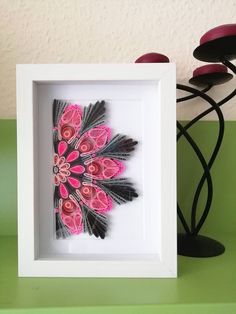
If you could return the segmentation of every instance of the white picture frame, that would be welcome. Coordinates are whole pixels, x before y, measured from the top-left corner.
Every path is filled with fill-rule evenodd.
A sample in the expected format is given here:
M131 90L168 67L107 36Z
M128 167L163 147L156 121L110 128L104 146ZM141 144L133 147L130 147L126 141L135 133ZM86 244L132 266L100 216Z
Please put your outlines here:
M160 64L34 64L17 65L17 149L18 195L18 273L20 277L129 277L164 278L177 276L176 184L176 84L175 65L170 63ZM129 164L128 173L139 182L140 198L130 207L120 210L122 206L111 211L115 234L106 240L82 238L72 240L59 240L50 238L51 213L49 205L51 201L50 157L51 125L52 98L88 100L101 97L107 98L117 114L110 117L117 133L125 131L139 137L140 147L133 162Z

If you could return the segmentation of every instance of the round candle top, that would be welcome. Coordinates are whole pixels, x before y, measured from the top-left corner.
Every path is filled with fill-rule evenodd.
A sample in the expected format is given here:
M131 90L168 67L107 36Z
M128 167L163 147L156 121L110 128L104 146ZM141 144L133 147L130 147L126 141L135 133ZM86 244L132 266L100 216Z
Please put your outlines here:
M136 63L167 63L169 62L169 58L166 56L162 54L151 52L153 53L148 53L141 56L134 62Z
M204 44L205 43L219 38L231 36L236 36L236 24L226 24L214 28L210 30L203 35L200 40L200 45Z
M193 77L196 77L202 75L213 73L227 73L228 71L227 67L223 65L219 64L209 64L196 68L193 72Z
M227 82L233 78L233 75L229 73L227 67L223 65L219 64L209 64L196 68L193 72L193 76L189 81L189 83L195 85L199 87L202 87L210 85L212 86L214 85L218 85L223 84Z

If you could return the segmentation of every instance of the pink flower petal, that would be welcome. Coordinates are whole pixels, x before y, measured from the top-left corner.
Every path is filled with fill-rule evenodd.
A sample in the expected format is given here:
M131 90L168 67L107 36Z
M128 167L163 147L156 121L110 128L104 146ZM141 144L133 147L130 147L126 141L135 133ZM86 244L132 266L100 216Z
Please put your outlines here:
M109 141L110 137L110 133L111 133L109 128L105 126L99 126L101 127L96 127L86 132L81 138L79 142L78 147L79 151L84 155L93 153L97 151L103 147Z
M70 175L70 171L66 170L60 170L60 175L63 175L61 176L66 177Z
M62 115L62 120L64 123L68 123L71 119L73 115L73 110L69 110Z
M90 130L89 132L90 132L89 134L94 140L96 144L96 150L98 150L105 146L108 141L110 140L111 134L110 128L109 128L105 126L101 126Z
M79 234L83 231L82 216L80 207L77 207L76 211L74 212L70 215L64 214L65 213L61 212L61 217L64 224L69 228L69 232L72 234Z
M109 179L113 177L118 173L119 169L115 168L110 168L106 169L103 169L105 170L101 173L103 173L103 177L106 179Z
M101 188L90 185L88 186L84 184L82 185L84 186L76 191L78 195L82 198L82 200L86 205L92 209L96 210L100 212L104 212L109 211L112 207L112 202L110 198ZM85 188L86 187L90 187L90 190L92 187L91 193L89 193L88 198L83 192L83 188Z
M54 157L54 165L57 166L59 159L59 158L58 154L55 154Z
M104 204L98 200L96 199L95 199L91 201L90 204L91 208L96 210L100 211L104 210Z
M101 190L97 192L97 199L99 199L103 204L107 205L108 203L108 199L106 193L102 190Z
M82 219L81 215L76 215L74 219L77 229L80 229L82 223Z
M60 194L62 198L67 199L68 197L68 193L67 189L63 183L61 183L59 189Z
M81 187L79 186L81 185L79 180L75 178L71 177L70 178L69 176L68 181L72 187L77 188Z
M79 152L77 151L72 151L68 156L66 159L67 162L71 162L75 160L79 157Z
M110 179L116 177L123 172L124 168L124 164L121 162L117 160L113 160L109 158L98 157L91 160L93 161L86 162L86 173L90 175L92 178L101 179Z
M69 163L65 163L60 166L60 171L67 170L70 168L70 164Z
M58 165L59 169L65 162L65 157L63 156L59 158Z
M60 122L59 120L58 127L59 135L63 137L67 141L70 143L76 135L77 135L81 125L82 113L82 111L80 107L76 105L69 105L65 110L61 117Z
M57 185L58 186L60 181L59 180L58 175L55 175L54 177L54 181L55 185Z
M74 230L75 228L75 224L73 218L70 216L65 216L63 220L64 224L67 225L68 228Z
M117 167L117 163L111 159L107 158L103 158L102 161L102 162L104 165L105 166L110 168L111 167Z
M76 110L75 112L74 110L74 114L72 118L72 122L76 127L77 129L81 124L81 114L80 110Z
M58 153L60 156L64 154L66 152L67 148L67 143L64 141L60 141L58 145Z
M81 174L84 173L85 169L83 166L79 165L78 165L76 166L75 166L71 168L70 167L70 171L77 174Z
M94 128L89 131L90 136L94 138L98 137L105 133L103 129L98 127L96 128Z
M59 173L58 176L59 181L62 182L66 182L66 175L62 173Z
M98 126L100 127L96 127L92 129L91 129L89 133L91 137L96 138L104 137L104 136L109 139L110 135L111 132L109 127L105 126Z
M110 210L111 208L111 207L110 203L106 204L105 204L98 199L94 199L93 201L92 199L89 205L91 208L100 212L106 212Z

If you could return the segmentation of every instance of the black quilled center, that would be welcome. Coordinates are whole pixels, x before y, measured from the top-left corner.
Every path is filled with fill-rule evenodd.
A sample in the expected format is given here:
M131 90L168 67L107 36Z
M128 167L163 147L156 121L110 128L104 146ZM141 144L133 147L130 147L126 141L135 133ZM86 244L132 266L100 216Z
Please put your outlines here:
M54 166L53 169L53 173L56 174L59 172L59 168L56 166Z

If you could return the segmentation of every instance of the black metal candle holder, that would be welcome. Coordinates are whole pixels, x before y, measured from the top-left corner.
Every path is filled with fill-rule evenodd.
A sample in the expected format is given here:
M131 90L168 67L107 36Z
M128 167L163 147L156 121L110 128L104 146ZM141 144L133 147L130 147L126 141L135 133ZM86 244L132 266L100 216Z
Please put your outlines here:
M207 257L216 256L222 254L225 250L224 246L216 240L200 235L198 235L210 211L213 195L213 189L211 175L210 171L215 161L220 149L223 140L224 132L224 118L220 107L236 95L236 88L226 97L217 103L209 96L206 93L215 85L223 84L233 78L233 75L224 71L215 71L211 71L211 64L208 67L210 71L193 77L188 81L192 84L198 87L205 87L202 91L190 87L177 84L177 88L191 93L190 97L200 97L206 101L211 107L200 114L183 127L178 121L177 126L179 130L177 137L177 142L183 135L195 152L203 168L203 173L198 184L193 200L191 211L191 226L189 227L180 208L179 204L177 204L178 216L186 233L178 233L178 254L187 256L198 257ZM236 24L232 25L221 26L207 33L213 34L213 40L206 41L194 50L194 56L201 61L220 62L231 70L236 74L236 66L229 61L236 57ZM216 112L219 124L219 130L215 146L208 162L206 161L199 148L191 137L188 132L189 128L212 111ZM207 196L203 212L198 221L196 221L197 207L201 192L205 182L207 185ZM235 36L227 36L227 30L230 26L231 35L233 29ZM189 100L185 97L177 100L179 102ZM221 37L217 37L219 30ZM216 38L214 36L216 33Z
M177 89L187 92L187 96L177 99L177 103L189 100L196 97L199 97L208 103L210 107L198 115L184 126L177 122L178 133L177 136L177 141L184 137L190 145L198 158L203 169L203 173L200 179L195 192L191 209L191 221L189 226L181 209L177 202L177 211L179 219L184 229L185 233L178 233L178 254L186 256L197 257L207 257L216 256L222 254L225 250L224 246L219 242L211 238L198 234L205 222L211 208L213 196L213 185L210 171L215 161L220 149L223 140L224 132L224 117L220 107L236 95L236 88L218 103L211 97L207 93L213 86L226 83L233 78L232 74L228 73L227 69L230 69L236 75L236 66L230 60L236 59L236 24L229 24L220 26L207 32L200 40L200 46L195 49L193 53L194 57L202 61L213 62L220 62L222 65L209 65L201 67L195 70L193 76L188 82L201 89L199 89L177 83ZM214 148L208 161L205 158L197 144L190 135L188 131L193 125L214 110L217 115L219 126L217 138ZM152 53L143 56L136 60L136 62L166 62L163 55ZM198 203L205 184L207 185L207 195L204 209L201 216L197 222L197 213Z

